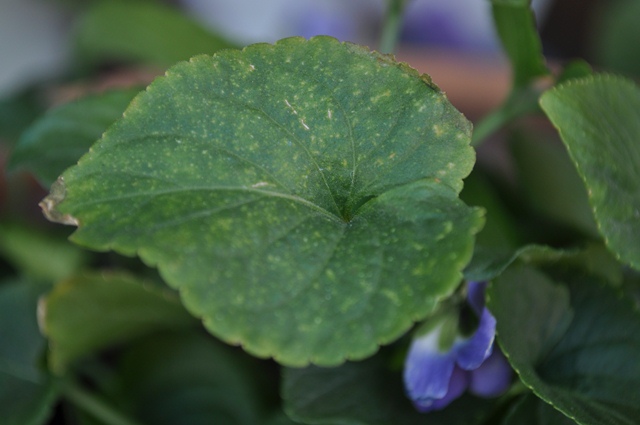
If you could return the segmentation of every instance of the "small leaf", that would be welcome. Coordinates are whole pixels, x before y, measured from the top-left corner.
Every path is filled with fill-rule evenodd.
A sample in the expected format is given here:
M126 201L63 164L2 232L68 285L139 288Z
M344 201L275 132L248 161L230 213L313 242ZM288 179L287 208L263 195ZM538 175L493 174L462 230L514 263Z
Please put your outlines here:
M197 323L184 309L173 294L127 275L115 273L104 274L88 274L71 278L57 285L49 295L41 301L40 311L42 316L43 331L50 340L50 354L49 359L52 370L59 373L75 360L88 354L132 339L162 329L192 326Z
M524 87L536 78L548 74L542 50L541 42L536 27L534 13L530 6L530 0L491 0L494 20L499 37L510 60L513 72L513 81L514 87Z
M577 79L589 77L593 74L593 69L589 63L581 59L577 59L572 61L565 65L561 72L557 77L556 84L561 84L573 79Z
M469 145L470 125L426 76L385 56L327 37L286 39L274 45L260 44L176 65L134 100L125 114L75 167L67 171L44 204L49 217L80 226L71 239L90 248L139 255L145 262L158 266L165 281L180 290L184 304L213 334L258 356L272 356L282 363L299 366L311 362L327 365L372 355L380 345L391 342L407 331L413 322L427 316L439 299L452 293L471 254L474 235L483 224L482 211L465 206L457 196L475 158Z
M283 376L282 395L287 413L293 420L306 424L337 425L386 425L391 424L414 425L426 424L435 425L473 425L482 423L492 408L492 402L466 395L455 401L446 409L440 412L418 413L406 396L401 379L401 371L391 371L384 361L384 356L378 355L362 362L349 362L339 367L327 368L312 366L302 369L285 368Z
M523 382L541 398L581 425L634 425L640 415L640 400L637 389L640 383L640 314L627 299L621 299L611 287L601 286L592 279L576 273L563 277L568 286L558 284L545 274L532 268L520 266L510 268L494 282L489 291L489 308L496 317L498 341Z
M165 67L199 54L213 53L221 49L234 47L231 43L183 15L178 10L154 2L126 1L97 1L79 21L74 33L78 55L84 61L90 63L116 60L149 63Z
M57 392L51 381L38 367L38 361L44 349L45 341L40 334L36 320L36 307L38 292L30 285L21 282L0 284L0 411L3 425L41 425L47 423L52 407L56 400Z
M34 173L39 180L45 187L49 187L65 169L75 164L81 156L85 154L93 143L100 138L109 125L121 117L126 107L138 91L136 88L125 90L115 90L96 95L90 95L53 109L33 124L22 136L12 152L9 163L9 169L26 169Z
M591 78L571 81L547 92L541 97L541 106L559 132L579 173L585 182L596 220L608 246L623 262L640 270L640 172L640 145L638 141L640 134L640 89L631 81L613 76L599 75Z

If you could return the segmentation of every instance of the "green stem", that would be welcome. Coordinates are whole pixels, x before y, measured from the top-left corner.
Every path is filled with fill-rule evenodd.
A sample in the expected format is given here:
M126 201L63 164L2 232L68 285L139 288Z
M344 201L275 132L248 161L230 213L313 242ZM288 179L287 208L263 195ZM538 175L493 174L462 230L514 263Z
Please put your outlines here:
M100 421L106 425L143 425L135 421L126 417L99 398L72 382L67 380L61 384L62 394L77 407Z
M401 27L404 8L408 0L388 0L388 7L385 21L382 33L380 45L380 52L385 53L393 53L395 49L398 40Z
M475 126L471 142L471 146L478 146L487 138L492 134L518 118L535 112L539 110L538 101L540 94L537 90L527 89L521 91L513 92L505 102L499 107L486 116Z

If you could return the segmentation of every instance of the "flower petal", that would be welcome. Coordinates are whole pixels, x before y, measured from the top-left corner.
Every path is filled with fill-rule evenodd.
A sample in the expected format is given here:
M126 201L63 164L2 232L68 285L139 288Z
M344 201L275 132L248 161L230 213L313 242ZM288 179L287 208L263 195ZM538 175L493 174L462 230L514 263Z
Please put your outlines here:
M439 328L413 340L408 354L405 361L404 374L404 380L405 388L410 399L426 407L435 400L445 397L447 393L455 362L454 353L450 352L441 353L438 349L438 341L440 333Z
M499 349L495 348L490 356L484 361L480 367L470 372L470 391L474 394L481 397L497 397L509 388L512 378L512 370L507 360Z
M485 291L487 284L486 282L468 282L467 289L467 301L469 305L473 308L477 315L481 315L482 312L485 306Z
M489 310L484 308L481 315L478 327L474 334L470 337L455 344L456 360L457 364L463 369L468 370L472 370L478 368L486 358L488 358L492 351L493 342L495 337L496 320Z
M448 387L448 390L444 397L426 403L418 401L414 402L416 409L423 413L435 410L440 410L448 406L452 402L463 394L466 389L467 389L470 377L469 376L469 372L463 370L456 366L455 366L452 372Z

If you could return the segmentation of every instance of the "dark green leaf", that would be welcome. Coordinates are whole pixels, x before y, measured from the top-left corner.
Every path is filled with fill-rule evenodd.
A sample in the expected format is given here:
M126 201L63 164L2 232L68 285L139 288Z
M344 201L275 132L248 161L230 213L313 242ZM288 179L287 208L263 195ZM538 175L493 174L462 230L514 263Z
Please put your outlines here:
M491 0L494 20L499 37L510 60L513 72L513 81L514 87L522 87L527 85L536 78L548 74L543 55L541 42L537 31L534 14L530 6L530 0Z
M43 107L38 90L32 88L10 96L10 97L0 99L0 143L6 141L13 143L18 140L22 133L43 111Z
M328 365L372 355L380 345L395 340L456 288L473 249L473 236L483 223L482 212L466 206L456 197L475 160L469 144L470 125L429 80L407 66L357 46L326 37L310 39L290 38L273 45L262 44L178 64L133 101L123 120L117 122L75 167L66 172L43 205L51 219L80 226L71 239L90 248L140 255L145 262L158 266L167 283L180 290L184 304L216 335L259 356L272 356L282 363L299 366L311 362Z
M88 274L71 278L57 285L41 304L43 330L50 340L50 353L49 360L53 371L61 372L74 360L91 353L161 329L182 327L195 325L196 321L187 313L173 294L127 275L115 273Z
M528 395L523 397L512 407L502 425L574 425L575 422L555 409L551 406L533 395Z
M38 293L33 287L24 283L5 283L0 286L0 417L3 425L38 425L46 423L52 406L56 399L56 391L52 383L38 366L38 364L46 343L40 334L36 320L36 308Z
M189 332L151 336L141 340L125 353L119 367L121 381L120 396L125 404L131 406L132 414L145 424L162 425L202 425L217 424L256 425L261 423L262 406L255 393L255 371L247 364L242 352L225 346L208 336Z
M183 15L176 9L152 2L128 1L101 1L92 6L79 21L74 34L79 57L89 63L114 60L149 63L165 66L187 59L198 54L213 53L221 49L235 47L228 41L206 29L199 24Z
M418 413L405 395L401 379L401 370L391 371L380 355L361 362L350 362L336 368L325 368L313 366L301 369L288 368L284 370L282 396L285 402L285 411L295 420L305 424L338 425L387 425L391 424L414 425L422 424L439 425L472 425L481 423L491 409L492 402L469 396L465 396L457 400L443 411L424 414Z
M640 14L640 3L634 0L616 0L618 1L603 2L599 6L591 39L595 60L598 65L611 71L636 76L640 76L640 27L637 19Z
M571 418L584 425L634 425L640 415L640 394L637 390L640 382L640 314L627 299L619 298L611 287L604 287L581 274L565 275L566 286L555 283L550 277L534 269L520 266L510 268L498 278L490 288L488 306L497 319L498 341L522 380L540 397Z
M486 222L482 230L476 237L476 249L480 246L499 249L512 250L517 246L517 229L515 218L510 212L505 205L499 194L486 176L476 169L465 181L465 185L463 190L460 194L460 198L468 205L473 206L480 206L486 210Z
M615 76L599 75L590 78L570 81L547 92L541 97L541 106L559 132L579 173L585 182L596 220L608 246L623 261L640 270L640 172L640 90L633 82Z
M283 413L280 413L270 418L266 423L266 425L294 425L299 424L299 422L295 422Z
M99 139L109 125L121 117L126 107L139 90L128 89L126 90L116 90L96 95L91 95L69 103L52 110L33 124L22 136L12 153L9 164L9 169L26 169L34 173L44 186L49 187L64 170L77 162L80 157L87 152L92 144Z

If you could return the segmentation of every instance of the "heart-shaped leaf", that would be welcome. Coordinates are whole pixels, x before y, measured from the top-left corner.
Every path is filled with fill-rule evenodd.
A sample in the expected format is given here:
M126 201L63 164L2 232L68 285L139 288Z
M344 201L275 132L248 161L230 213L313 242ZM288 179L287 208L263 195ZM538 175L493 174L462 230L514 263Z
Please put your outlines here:
M455 290L473 247L473 236L483 223L482 211L467 207L457 196L475 160L469 144L470 124L426 77L386 56L327 37L286 39L274 45L258 44L239 51L231 50L176 65L134 100L122 120L116 123L79 163L67 171L42 206L53 220L80 225L71 239L90 248L138 255L149 264L157 265L166 281L181 292L183 302L192 313L203 318L210 332L259 356L271 356L288 365L303 365L310 362L327 365L371 355L380 345L397 339L416 321L427 316L438 300Z

